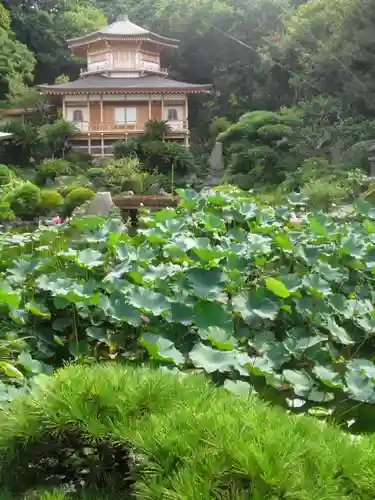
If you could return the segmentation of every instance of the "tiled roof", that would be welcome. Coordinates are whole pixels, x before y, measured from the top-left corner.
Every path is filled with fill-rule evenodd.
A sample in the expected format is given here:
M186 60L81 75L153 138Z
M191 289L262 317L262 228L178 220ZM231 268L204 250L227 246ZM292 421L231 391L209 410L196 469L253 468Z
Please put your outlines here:
M51 94L58 94L103 91L119 93L161 92L160 91L173 93L176 92L198 93L209 92L213 86L204 84L202 85L186 83L158 76L130 77L109 77L101 75L90 75L74 81L55 85L43 85L38 87L44 92Z
M68 40L69 45L75 45L88 39L99 37L111 36L134 37L140 36L143 37L148 36L151 38L156 38L166 42L178 43L178 40L168 38L151 32L133 23L129 20L128 16L122 15L113 23L94 32L80 37Z

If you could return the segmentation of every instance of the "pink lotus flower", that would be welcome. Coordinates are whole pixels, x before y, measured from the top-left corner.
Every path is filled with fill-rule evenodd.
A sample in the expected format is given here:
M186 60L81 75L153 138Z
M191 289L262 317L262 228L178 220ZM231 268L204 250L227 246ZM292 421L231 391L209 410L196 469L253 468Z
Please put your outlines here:
M52 218L52 221L54 224L58 224L62 223L62 218L60 216L56 216Z
M149 317L145 316L147 315L141 314L141 318L144 322L149 323L150 321Z
M300 217L297 216L299 215L294 215L290 218L290 222L297 225L300 225L302 221Z

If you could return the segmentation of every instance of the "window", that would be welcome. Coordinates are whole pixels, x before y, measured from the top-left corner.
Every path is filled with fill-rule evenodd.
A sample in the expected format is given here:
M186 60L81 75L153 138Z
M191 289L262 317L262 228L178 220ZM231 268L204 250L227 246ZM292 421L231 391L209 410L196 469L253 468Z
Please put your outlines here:
M83 122L83 114L82 110L74 110L73 115L73 121L76 122Z
M129 108L121 107L116 107L115 110L115 120L116 124L135 124L136 122L136 118L137 112L136 108L132 108L128 107Z
M168 111L168 121L178 121L178 114L177 109L173 108L169 108Z

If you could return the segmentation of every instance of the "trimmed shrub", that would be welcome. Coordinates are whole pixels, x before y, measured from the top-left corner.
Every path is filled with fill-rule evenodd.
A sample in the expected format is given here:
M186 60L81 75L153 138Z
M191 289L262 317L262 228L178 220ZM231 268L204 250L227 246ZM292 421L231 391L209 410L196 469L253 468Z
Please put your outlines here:
M49 210L57 208L64 204L64 200L60 193L59 194L57 190L45 188L40 191L41 196L40 207L44 209Z
M21 185L12 190L6 197L6 201L10 204L11 209L12 209L16 216L27 219L31 219L36 216L41 199L41 195L39 187L29 182Z
M11 179L11 172L7 166L5 165L0 164L0 187L9 183Z
M62 370L35 389L31 396L16 400L0 414L0 485L15 495L22 495L30 489L68 487L87 492L99 490L109 498L133 498L138 500L197 499L259 500L289 498L301 500L319 499L374 500L375 486L372 472L375 466L375 443L366 437L354 442L339 430L308 417L297 417L286 413L281 409L270 407L253 395L238 396L213 386L203 377L195 375L180 377L175 374L147 368L134 368L117 364L104 364L91 366L76 365ZM241 392L241 384L233 382L227 387Z
M127 190L132 190L137 194L142 193L143 186L142 183L142 174L140 171L140 164L137 158L126 157L128 158L125 158L110 160L105 168L105 186L110 190L112 194L118 194Z
M90 200L95 196L95 192L88 188L76 188L69 192L66 197L65 202L68 212L71 212L75 208L81 205Z
M71 191L78 188L87 188L92 189L93 185L87 177L82 175L77 175L75 176L62 176L55 179L54 187L64 196L65 196Z
M74 166L72 167L77 167L80 169L86 169L91 166L93 159L93 157L87 153L73 151L66 155L66 159Z
M92 167L87 170L87 176L92 179L96 179L99 177L101 178L105 176L105 169L100 167Z
M16 218L15 214L11 208L10 203L3 200L1 200L0 203L0 222L5 222L14 220Z
M71 164L67 161L63 159L59 158L50 158L44 160L39 169L36 176L36 182L39 186L43 186L54 181L57 176L64 175L71 173Z

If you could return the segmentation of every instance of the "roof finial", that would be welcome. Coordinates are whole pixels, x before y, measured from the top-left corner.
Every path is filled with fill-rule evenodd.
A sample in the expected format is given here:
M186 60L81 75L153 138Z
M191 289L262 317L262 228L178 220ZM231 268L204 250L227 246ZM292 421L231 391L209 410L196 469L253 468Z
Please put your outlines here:
M117 21L125 21L123 22L129 21L129 16L125 14L119 14L117 18Z

